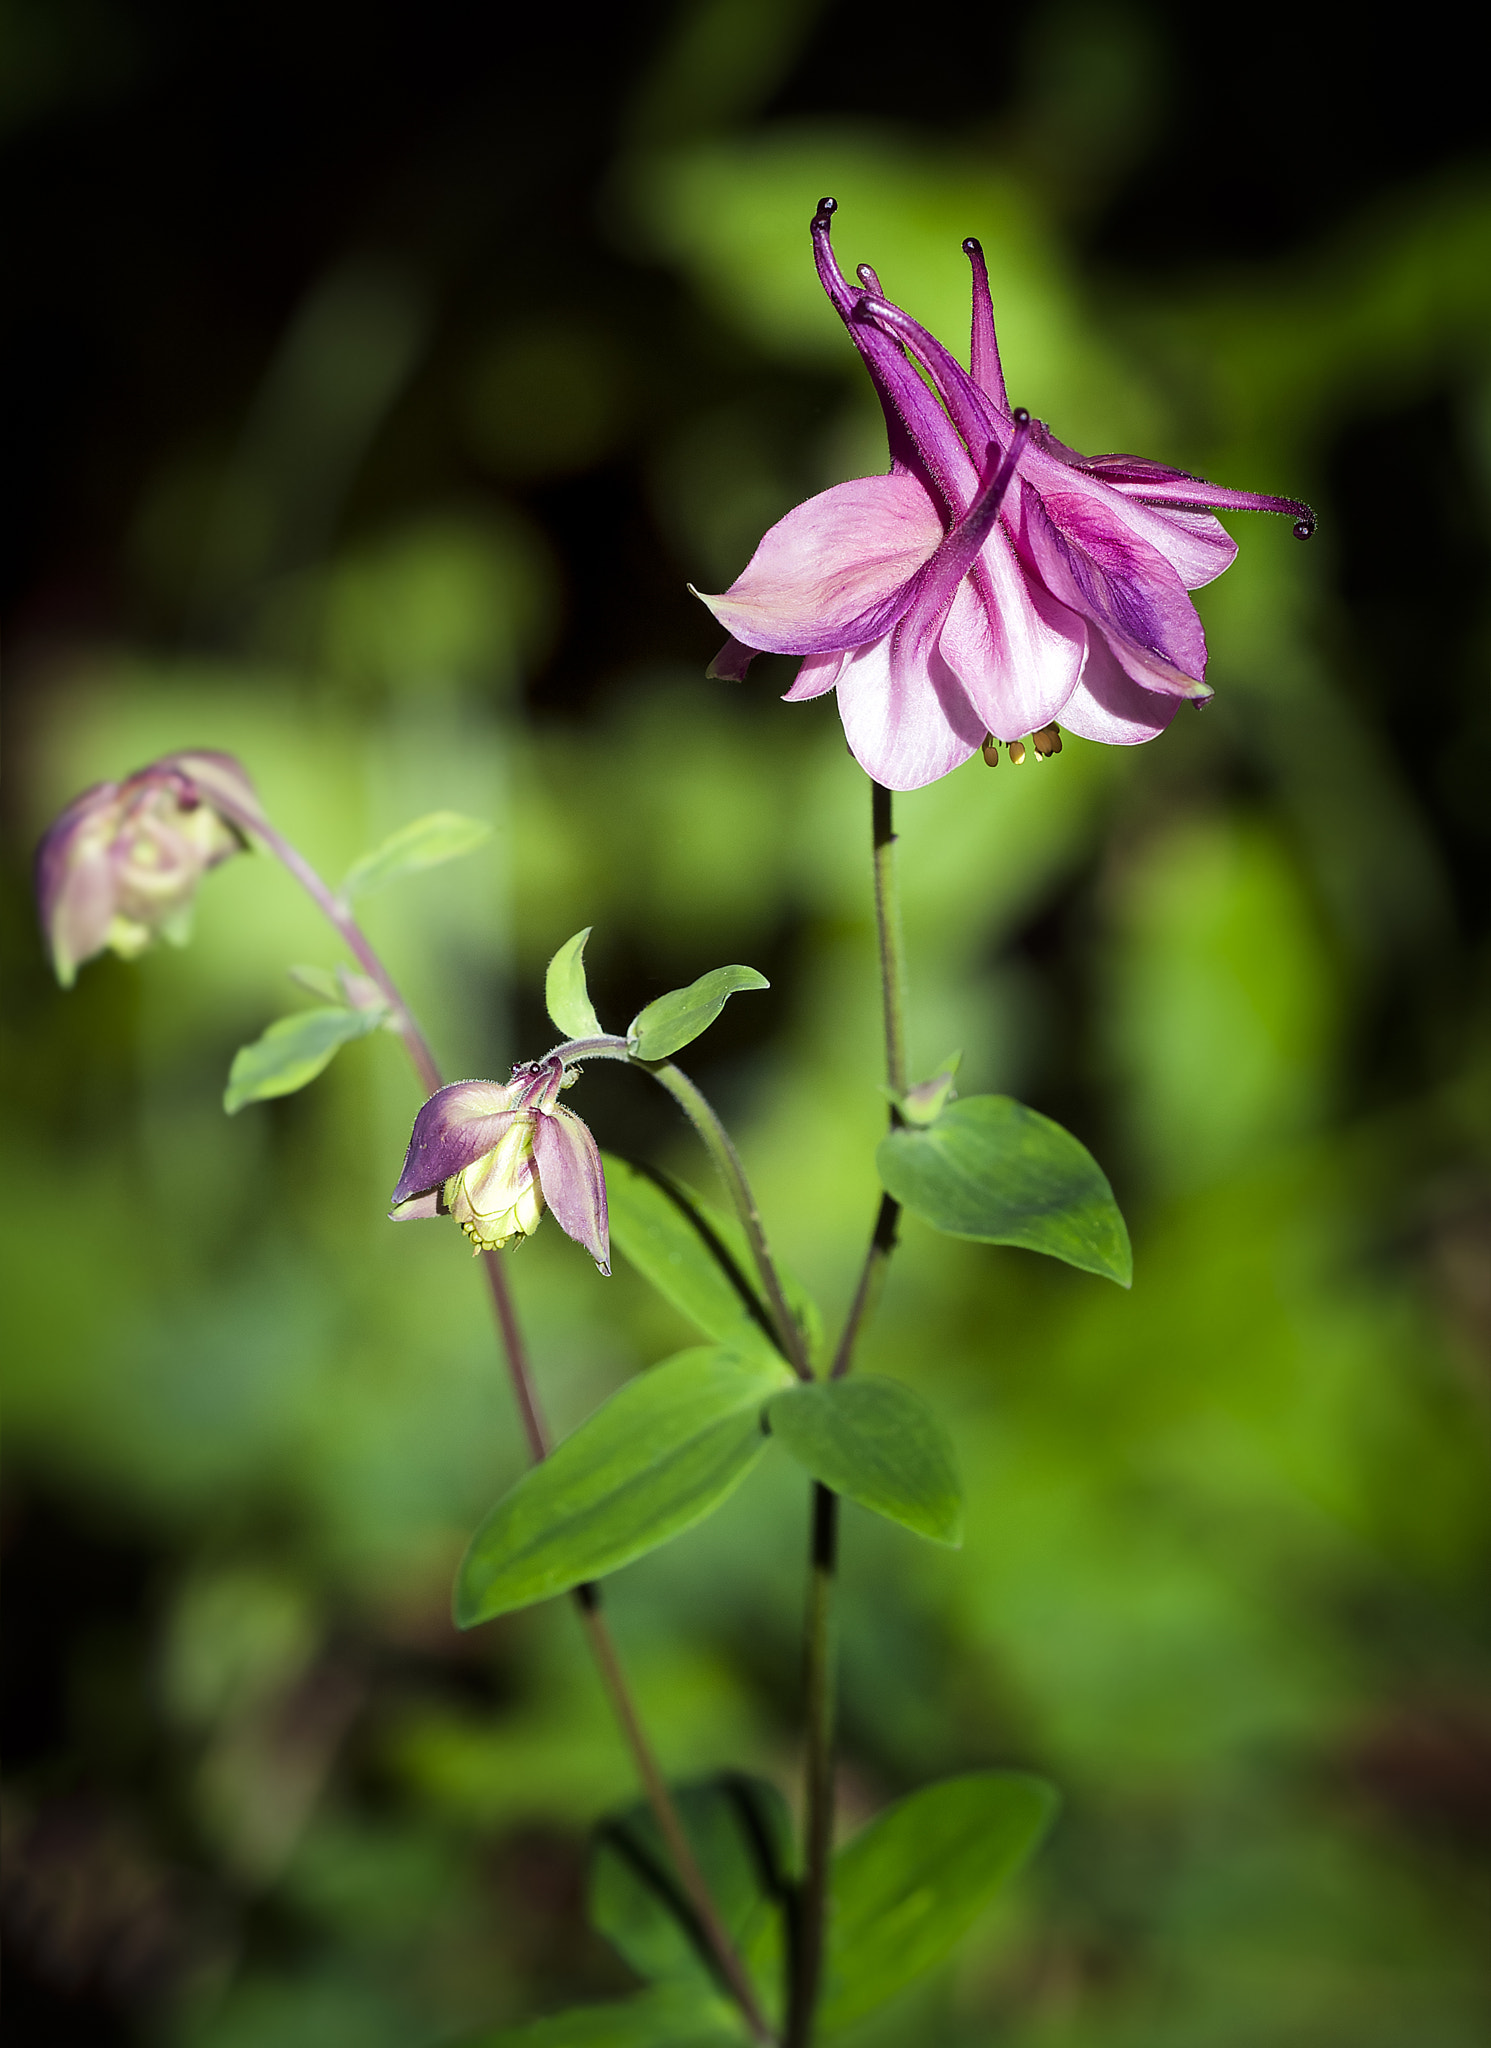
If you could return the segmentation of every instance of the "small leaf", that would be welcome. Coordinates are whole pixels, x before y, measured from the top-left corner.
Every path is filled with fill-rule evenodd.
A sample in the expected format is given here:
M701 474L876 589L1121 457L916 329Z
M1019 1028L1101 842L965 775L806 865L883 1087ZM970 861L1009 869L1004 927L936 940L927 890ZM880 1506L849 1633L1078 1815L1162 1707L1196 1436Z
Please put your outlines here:
M726 1930L751 1973L764 2006L773 2008L780 1997L786 1909L793 1880L792 1823L781 1793L764 1781L733 1773L674 1791L675 1807ZM643 1979L710 1986L716 1982L716 1966L649 1806L641 1803L599 1828L591 1871L589 1912L592 1923Z
M468 853L490 836L490 824L444 809L424 816L397 830L377 848L356 862L342 882L341 895L349 901L412 873L427 869Z
M875 2008L941 1960L968 1929L997 1891L1030 1855L1050 1826L1058 1801L1052 1786L1024 1773L987 1771L947 1779L895 1803L852 1839L835 1856L828 1956L819 2020L824 2032L845 2026Z
M314 965L294 965L288 970L290 978L299 986L333 1004L343 1004L345 1000L344 992L333 971Z
M1059 1125L1006 1096L977 1096L953 1102L927 1130L893 1130L877 1147L877 1164L884 1187L905 1207L944 1233L981 1241L1015 1245L1044 1253L1128 1287L1132 1278L1132 1257L1127 1231L1105 1175L1085 1147Z
M933 1076L909 1089L902 1097L887 1087L882 1090L900 1112L906 1123L919 1127L930 1125L941 1115L953 1096L956 1075L962 1056L960 1051L947 1056Z
M731 1246L687 1189L664 1182L626 1161L610 1154L604 1156L611 1239L625 1257L670 1303L708 1335L744 1352L773 1343L755 1295Z
M670 992L649 1004L633 1019L627 1034L629 1047L637 1058L649 1061L664 1060L699 1036L716 1019L729 996L738 991L767 989L771 984L753 968L733 964L710 971L686 988Z
M869 1374L851 1378L795 1384L774 1397L766 1410L770 1430L787 1451L816 1478L834 1490L932 1540L955 1547L961 1544L963 1495L950 1440L930 1407L911 1389L896 1381Z
M546 974L545 994L547 1011L553 1024L570 1038L586 1038L604 1035L589 998L583 955L592 927L586 927L561 946L550 961Z
M792 1376L785 1363L762 1354L745 1358L711 1346L683 1353L629 1381L539 1465L531 1469L494 1509L472 1540L457 1577L454 1616L462 1628L534 1603L618 1568L658 1547L708 1515L734 1490L766 1446L759 1419L764 1403Z
M230 1116L251 1102L293 1093L321 1074L342 1045L371 1032L385 1020L387 1010L361 1010L340 1007L310 1009L277 1020L254 1042L239 1049L233 1059L223 1105Z
M734 2007L714 1991L667 1985L618 2002L584 2006L483 2036L465 2048L736 2048L749 2038Z

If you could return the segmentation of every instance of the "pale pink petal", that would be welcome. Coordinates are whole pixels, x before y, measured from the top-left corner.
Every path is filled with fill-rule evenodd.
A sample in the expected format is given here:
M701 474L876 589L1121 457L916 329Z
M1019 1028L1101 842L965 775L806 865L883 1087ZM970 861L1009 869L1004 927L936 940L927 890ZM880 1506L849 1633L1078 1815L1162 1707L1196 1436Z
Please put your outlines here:
M783 701L801 702L821 695L834 688L848 655L841 651L807 656L802 662L792 685L784 694Z
M1059 490L1089 497L1096 516L1105 522L1118 521L1134 536L1168 561L1187 590L1204 586L1225 571L1236 557L1237 544L1216 519L1203 509L1157 508L1138 493L1062 465ZM1032 479L1045 494L1048 482L1038 461L1031 468Z
M1110 745L1135 745L1153 738L1166 729L1183 699L1174 693L1144 688L1125 672L1100 634L1094 630L1083 679L1060 713L1060 724L1077 736Z
M438 1187L399 1203L390 1210L389 1220L399 1221L414 1220L425 1220L437 1218L441 1212L439 1207L440 1193Z
M897 659L896 635L886 635L878 642L847 655L838 680L838 704L850 750L869 775L890 789L907 791L931 783L967 759L980 746L986 727L961 685L934 646L923 660Z
M1051 595L1040 580L1028 574L1002 524L988 540L973 574L960 585L942 627L939 649L991 734L1007 741L1037 730L1055 718L1075 688L1082 669L1088 630L1082 618Z
M1116 514L1117 493L1069 488L1038 476L1032 489L1022 479L1018 533L1020 549L1055 595L1100 628L1125 668L1150 687L1169 687L1184 695L1199 686L1205 670L1206 648L1201 624L1180 577L1163 556ZM1059 481L1074 474L1046 458L1043 467Z
M925 486L912 474L903 472L842 483L796 507L767 532L744 572L725 594L696 593L735 639L762 651L809 654L866 644L891 628L911 599L906 587L943 539L943 520Z
M561 1104L536 1118L534 1149L543 1197L563 1230L590 1252L603 1276L610 1274L607 1194L599 1149L585 1122Z

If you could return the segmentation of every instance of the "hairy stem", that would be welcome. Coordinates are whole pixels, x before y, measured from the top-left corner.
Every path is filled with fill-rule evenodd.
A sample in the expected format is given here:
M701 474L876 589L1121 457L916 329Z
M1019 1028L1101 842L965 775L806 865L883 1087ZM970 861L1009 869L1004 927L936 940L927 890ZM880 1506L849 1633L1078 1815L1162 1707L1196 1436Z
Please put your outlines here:
M812 1549L806 1627L806 1700L807 1728L805 1873L798 1900L798 1924L786 2048L809 2048L821 1977L829 1899L834 1804L835 1634L832 1603L837 1556L837 1495L815 1481ZM887 1084L894 1098L906 1092L905 967L896 867L891 791L872 781L872 845ZM872 1307L897 1237L900 1207L889 1194L883 1194L861 1272L829 1375L838 1378L850 1369L858 1336ZM892 1128L902 1121L894 1102L890 1114Z
M603 1614L599 1587L589 1584L576 1588L573 1597L621 1731L703 1933L753 2035L764 2043L775 2039L713 1901L641 1722ZM389 972L346 904L293 846L260 815L240 810L213 793L214 807L260 839L317 904L390 1005L395 1023L426 1095L437 1092L443 1081L427 1039ZM480 1258L531 1458L536 1464L548 1456L549 1438L507 1278L496 1251L488 1250Z
M710 1153L743 1226L784 1352L802 1380L814 1377L803 1332L788 1307L758 1209L738 1153L717 1114L697 1086L671 1061L655 1065L640 1062L683 1108Z
M797 1903L798 1919L785 2048L809 2048L821 1983L829 1898L834 1817L834 1735L836 1680L836 1652L833 1598L837 1553L838 1495L815 1481L805 1642L806 1767L805 1868Z
M592 1584L576 1589L576 1598L601 1675L609 1691L617 1718L623 1725L661 1831L697 1919L731 1991L756 2038L766 2043L775 2039L744 1968L715 1907L653 1753L638 1720L635 1707L618 1662L613 1641L599 1609L598 1589Z
M907 1085L904 1014L906 975L895 853L896 836L893 828L892 791L872 781L872 838L876 913L886 1053L886 1079L895 1096L904 1095Z

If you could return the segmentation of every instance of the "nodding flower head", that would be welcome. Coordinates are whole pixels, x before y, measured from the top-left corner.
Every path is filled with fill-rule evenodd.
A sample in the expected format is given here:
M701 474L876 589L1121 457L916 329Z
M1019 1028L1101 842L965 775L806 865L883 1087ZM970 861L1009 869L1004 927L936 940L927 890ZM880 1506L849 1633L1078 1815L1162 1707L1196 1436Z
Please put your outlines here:
M767 532L743 573L726 592L702 599L731 636L709 674L739 680L758 650L805 656L787 699L794 702L835 690L850 749L873 778L897 790L931 783L983 747L991 762L1004 742L1019 762L1029 735L1042 759L1053 722L1091 740L1133 745L1164 730L1181 702L1208 698L1205 637L1188 593L1228 568L1237 548L1213 514L1219 509L1285 512L1303 539L1313 531L1313 513L1300 502L1217 487L1155 461L1126 455L1080 456L1007 399L985 263L977 241L962 244L974 274L969 368L884 294L874 270L861 265L856 289L842 275L829 240L835 201L823 199L811 227L818 276L864 362L886 413L890 472L840 484L798 506Z
M539 1061L515 1066L508 1084L477 1080L449 1084L431 1097L417 1115L401 1176L392 1198L393 1220L411 1220L449 1214L458 1221L478 1253L521 1241L536 1230L547 1205L565 1231L590 1252L603 1276L610 1272L607 1198L599 1148L584 1121L557 1100L561 1090L579 1077L555 1053Z
M82 963L107 949L132 959L161 935L179 945L187 938L196 892L204 873L247 844L238 820L258 817L258 801L246 772L230 755L201 751L167 756L119 783L100 783L77 797L58 817L39 843L36 866L37 907L57 977L64 987L71 986Z

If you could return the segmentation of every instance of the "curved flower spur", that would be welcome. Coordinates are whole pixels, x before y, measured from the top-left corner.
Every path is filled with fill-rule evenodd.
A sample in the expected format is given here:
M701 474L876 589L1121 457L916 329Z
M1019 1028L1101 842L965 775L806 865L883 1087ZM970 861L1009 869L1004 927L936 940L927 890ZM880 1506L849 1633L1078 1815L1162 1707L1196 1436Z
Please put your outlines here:
M564 1231L589 1251L603 1276L610 1273L607 1197L599 1148L584 1121L557 1100L561 1090L579 1077L556 1052L538 1061L514 1066L509 1084L472 1080L446 1085L429 1098L416 1118L402 1173L392 1197L392 1220L415 1220L448 1214L457 1220L479 1254L533 1234L547 1204Z
M1007 401L983 253L975 239L963 243L974 273L970 370L886 296L870 266L859 266L859 290L845 281L829 243L835 200L821 201L811 229L819 278L864 360L885 411L891 455L890 473L839 484L798 506L770 529L729 591L702 599L731 635L709 674L739 680L757 651L804 655L788 702L836 691L849 747L870 776L891 789L921 788L982 749L992 766L1002 741L1020 761L1026 735L1041 755L1059 748L1056 722L1086 739L1132 745L1163 732L1181 701L1207 699L1205 634L1188 593L1222 574L1237 548L1213 514L1220 508L1289 514L1301 539L1313 532L1315 515L1300 501L1220 488L1158 462L1120 454L1083 458Z

